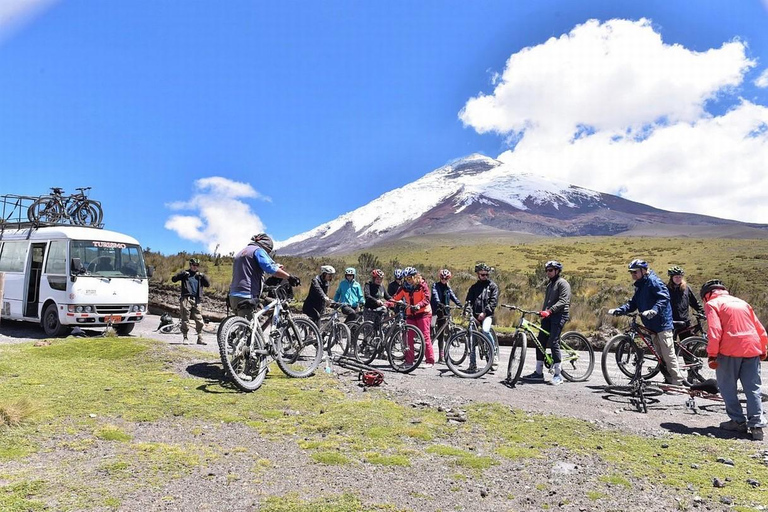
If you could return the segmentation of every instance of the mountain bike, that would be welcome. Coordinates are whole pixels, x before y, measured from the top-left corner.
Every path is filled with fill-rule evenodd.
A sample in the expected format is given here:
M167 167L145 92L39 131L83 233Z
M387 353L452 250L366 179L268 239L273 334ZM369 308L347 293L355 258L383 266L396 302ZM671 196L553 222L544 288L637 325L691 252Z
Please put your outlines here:
M171 322L160 326L154 331L164 334L181 334L181 318L173 318ZM204 332L213 333L218 333L218 326L214 327L208 322L205 320L203 330ZM194 322L190 322L190 326L194 326ZM190 332L194 333L194 330Z
M423 335L419 329L412 325L407 324L405 320L406 302L400 301L393 304L394 314L389 319L383 320L377 328L372 321L364 321L357 333L354 344L355 350L355 358L363 364L368 365L379 355L385 351L390 364L395 371L403 373L408 373L414 370L421 362L424 356L425 343Z
M637 361L635 357L635 352L639 351L643 359L643 369L640 375L645 380L650 380L661 372L667 379L669 375L666 366L651 342L655 333L637 321L638 312L626 314L631 320L625 332L610 339L603 349L601 364L603 375L608 385L623 385L636 376ZM678 357L681 374L686 374L689 382L701 382L714 377L714 370L710 369L707 363L707 342L704 338L693 336L680 341L675 341L675 352Z
M706 342L707 340L707 334L701 321L706 319L705 315L697 313L694 316L697 322L687 326L685 326L685 322L681 322L673 321L675 329L674 332L675 339L678 340L684 335L689 335L685 340L695 337L700 338Z
M260 387L268 370L270 360L274 360L282 371L290 377L301 378L312 376L322 359L323 351L320 333L313 321L304 315L293 315L288 307L290 299L286 290L290 291L290 285L286 282L274 287L265 287L265 292L274 291L274 296L261 308L255 300L245 301L238 306L248 318L237 316L230 316L223 321L217 338L221 360L226 373L237 387L245 391L254 391ZM264 323L266 328L262 331L262 323L265 319L270 321Z
M459 330L449 339L444 348L443 358L447 366L456 376L464 378L479 378L486 374L492 367L494 358L494 346L489 334L485 334L470 310L464 309L464 315L468 317L468 330Z
M64 189L56 187L51 189L52 193L47 196L41 196L29 206L27 213L28 219L33 222L59 223L63 220L67 220L72 224L78 225L97 226L101 224L103 217L103 212L100 202L88 199L86 194L90 187L78 188L80 193L63 197Z
M329 316L321 320L320 335L328 358L332 361L337 361L339 358L348 354L352 337L350 330L345 323L341 321L339 310L344 304L334 302L329 306L334 310Z
M525 361L527 347L530 341L539 350L544 353L544 366L552 372L554 363L552 355L546 352L538 338L538 333L550 334L540 326L542 325L526 320L526 315L540 315L539 311L528 311L513 305L502 304L501 307L521 313L520 320L514 333L510 356L508 362L505 384L513 388L521 377ZM588 380L594 368L594 350L587 338L575 331L569 331L561 334L560 339L561 361L561 373L568 381L579 382Z

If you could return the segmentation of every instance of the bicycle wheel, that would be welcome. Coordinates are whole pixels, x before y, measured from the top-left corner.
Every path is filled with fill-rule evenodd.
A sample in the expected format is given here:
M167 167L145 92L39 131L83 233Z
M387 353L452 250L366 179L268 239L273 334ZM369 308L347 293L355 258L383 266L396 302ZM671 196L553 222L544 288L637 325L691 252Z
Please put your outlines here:
M507 373L505 381L509 386L515 386L521 376L525 361L527 346L527 339L526 334L522 331L518 330L513 337L510 354L507 367Z
M381 333L375 329L373 322L367 320L357 329L353 343L354 349L354 357L361 363L365 365L370 365L376 359L381 343Z
M237 387L244 391L253 391L259 388L264 380L267 368L267 356L263 350L264 346L260 333L253 333L256 337L254 346L258 351L251 352L250 348L251 330L250 322L244 318L238 317L232 317L226 324L220 333L219 346L220 356L225 372Z
M635 349L641 350L643 358L642 378L647 381L660 372L660 363L653 355L647 352L645 347L640 347L627 335L618 335L609 340L602 352L601 365L604 378L609 385L622 385L628 383L635 375L636 366Z
M81 202L74 211L71 217L72 224L86 226L96 226L99 224L99 220L101 216L93 203L87 202Z
M588 380L594 368L594 350L587 338L577 332L570 331L561 335L560 341L561 355L561 371L563 376L568 380L572 382L582 382Z
M390 331L388 337L387 353L389 362L394 370L401 373L409 373L419 366L424 356L425 344L423 335L419 329L412 325L405 325L399 326L395 325Z
M175 334L180 333L180 323L175 321L173 323L164 325L158 328L158 332L165 334Z
M459 368L464 362L468 354L468 346L466 342L466 337L462 337L462 334L466 334L466 331L462 330L456 330L456 332L451 335L445 345L443 357L446 364L450 367L451 364Z
M478 378L486 374L492 367L494 355L493 352L493 345L489 338L484 333L476 332L459 332L451 338L448 343L448 347L453 347L457 345L463 345L464 349L462 351L463 355L457 364L451 356L449 351L445 360L448 367L456 376L463 378Z
M681 342L679 354L682 363L680 366L681 373L687 373L687 378L690 383L701 382L706 380L715 378L715 370L708 367L707 341L699 337L689 337Z
M27 214L30 221L34 222L55 223L59 221L63 215L63 209L60 203L49 197L44 197L38 199L29 206Z
M296 378L303 378L311 376L320 364L323 354L321 335L313 321L307 317L295 315L278 329L275 341L277 354L276 361L279 367L286 375Z
M332 361L336 361L341 357L347 354L351 339L350 329L343 323L339 322L334 323L328 322L323 328L321 332L323 340L323 346L326 352Z
M217 342L220 347L224 344L226 339L223 335L224 331L229 327L234 319L243 318L235 315L230 315L223 320L219 325L217 332Z

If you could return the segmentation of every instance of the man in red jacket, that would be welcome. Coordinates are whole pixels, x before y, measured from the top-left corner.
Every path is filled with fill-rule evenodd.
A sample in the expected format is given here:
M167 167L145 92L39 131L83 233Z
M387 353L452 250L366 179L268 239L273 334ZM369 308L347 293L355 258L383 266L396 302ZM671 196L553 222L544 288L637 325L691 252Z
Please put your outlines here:
M765 359L768 346L768 336L764 327L756 317L750 305L744 301L729 294L720 280L709 280L701 287L700 295L705 304L705 312L708 324L708 358L710 367L715 368L718 386L730 420L720 424L720 428L731 431L742 432L750 431L753 440L763 440L763 428L767 424L762 409L760 363L761 359ZM747 400L747 416L745 416L737 395L737 384L740 380Z

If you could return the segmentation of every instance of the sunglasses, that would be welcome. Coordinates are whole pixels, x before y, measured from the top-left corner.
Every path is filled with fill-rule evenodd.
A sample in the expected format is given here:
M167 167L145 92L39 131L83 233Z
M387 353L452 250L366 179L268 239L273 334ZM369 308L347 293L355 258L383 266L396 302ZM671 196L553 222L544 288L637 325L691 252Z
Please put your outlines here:
M554 268L548 268L547 267L546 272L554 272L557 270Z
M488 277L489 275L489 273L478 273L478 276L481 277Z

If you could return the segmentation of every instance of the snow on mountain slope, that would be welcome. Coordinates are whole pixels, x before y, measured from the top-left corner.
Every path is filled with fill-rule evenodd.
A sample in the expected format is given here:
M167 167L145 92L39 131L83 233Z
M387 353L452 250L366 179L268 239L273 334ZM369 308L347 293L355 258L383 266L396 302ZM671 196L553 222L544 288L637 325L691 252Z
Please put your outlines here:
M387 232L410 223L455 195L456 214L477 201L496 200L521 210L528 210L527 200L537 204L549 204L558 210L561 206L576 207L572 200L576 196L583 200L600 201L599 193L575 187L565 182L550 180L527 173L516 172L508 165L482 155L475 154L450 163L405 186L388 192L364 206L360 207L316 228L278 243L278 247L283 247L314 238L326 238L349 226L359 236L373 235Z

